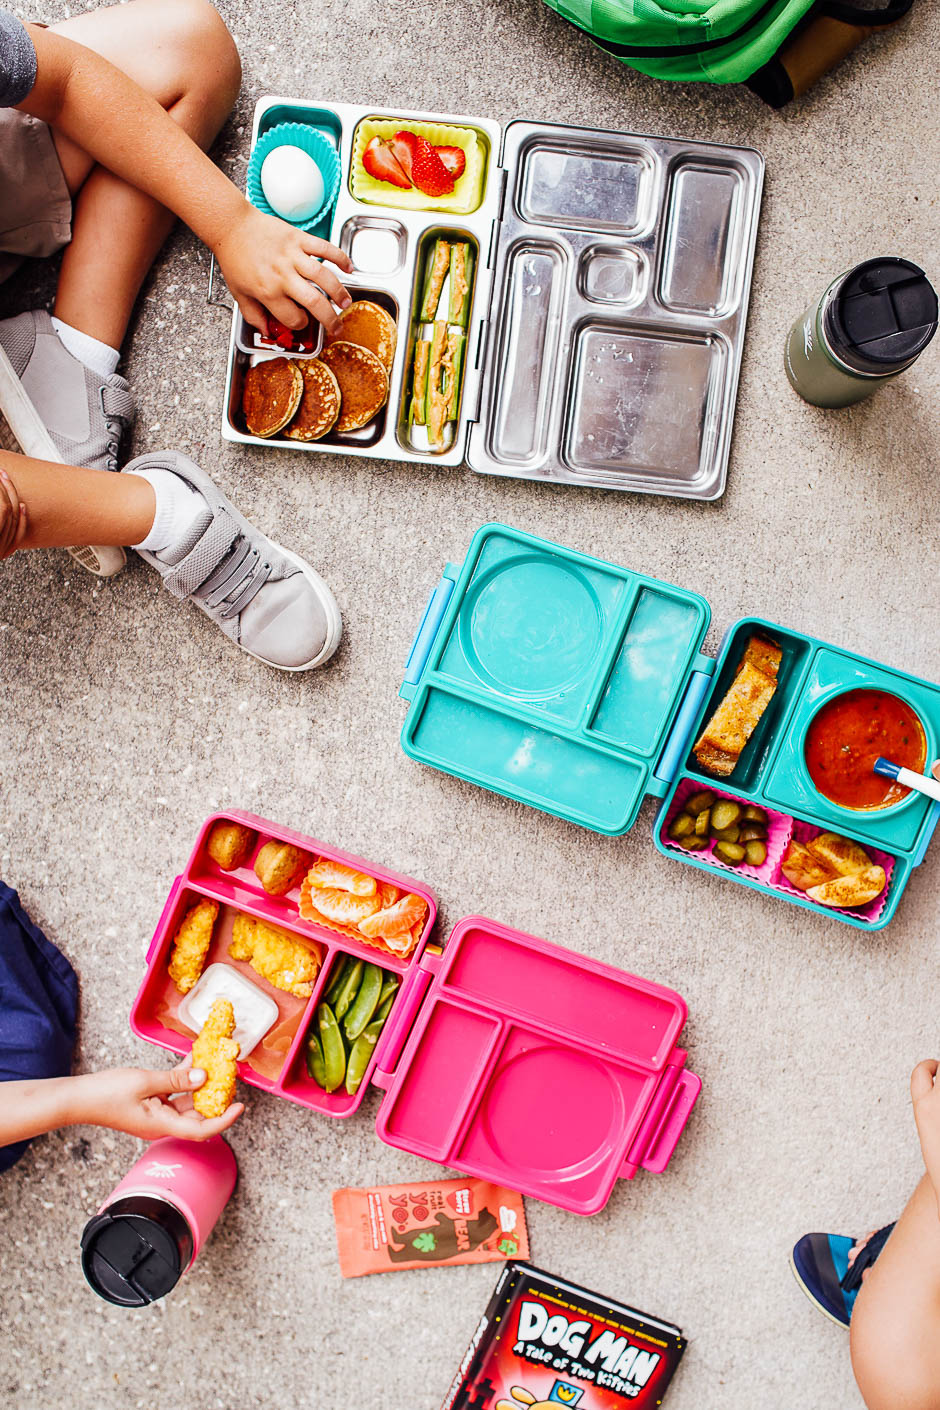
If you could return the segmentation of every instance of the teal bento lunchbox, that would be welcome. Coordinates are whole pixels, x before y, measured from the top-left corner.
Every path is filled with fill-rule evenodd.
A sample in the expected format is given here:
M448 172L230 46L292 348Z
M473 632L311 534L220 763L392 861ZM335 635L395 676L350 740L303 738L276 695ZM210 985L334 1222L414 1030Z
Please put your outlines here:
M406 754L424 764L600 833L617 836L631 829L646 794L663 800L653 827L655 844L662 853L863 929L880 929L891 920L913 868L921 863L940 814L940 805L913 791L889 806L863 810L834 803L815 786L805 758L806 732L822 706L853 690L885 692L910 706L922 725L926 760L937 759L940 734L940 687L756 616L730 626L715 660L700 651L711 617L703 596L497 523L477 531L462 566L448 565L431 597L411 649L400 694L410 702L400 738ZM700 763L693 746L732 686L750 640L771 640L778 659L774 692L727 777L717 777ZM833 906L796 887L782 868L796 849L812 845L823 833L856 842L885 879L879 894L861 903ZM760 863L723 861L711 836L693 853L670 833L691 797L706 791L758 816L765 854Z

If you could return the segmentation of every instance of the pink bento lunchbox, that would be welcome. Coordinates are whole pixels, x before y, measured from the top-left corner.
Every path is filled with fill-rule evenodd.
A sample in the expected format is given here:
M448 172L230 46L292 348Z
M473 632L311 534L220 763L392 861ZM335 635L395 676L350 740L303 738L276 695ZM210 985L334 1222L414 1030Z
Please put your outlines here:
M375 1126L384 1143L586 1216L603 1209L618 1178L632 1178L640 1168L660 1173L667 1166L701 1088L678 1041L688 1010L677 992L482 917L466 917L457 922L444 947L428 943L437 913L432 891L415 881L253 815L235 812L212 815L203 826L184 872L175 880L147 954L147 971L131 1011L131 1027L138 1036L179 1054L189 1052L194 1035L178 1016L180 997L167 971L173 940L185 912L204 896L221 904L207 961L230 964L277 1003L278 1019L238 1068L241 1080L329 1116L352 1116L370 1085L383 1091ZM270 839L289 842L314 858L330 859L425 899L428 915L413 951L404 959L299 916L299 886L279 898L265 893L251 865L259 848ZM358 1091L325 1091L308 1072L305 1036L347 956L371 962L402 979ZM293 998L226 953L235 913L240 911L275 924L318 950L322 960L310 999ZM258 834L251 852L239 869L224 872L206 852L207 834L219 819L243 824Z

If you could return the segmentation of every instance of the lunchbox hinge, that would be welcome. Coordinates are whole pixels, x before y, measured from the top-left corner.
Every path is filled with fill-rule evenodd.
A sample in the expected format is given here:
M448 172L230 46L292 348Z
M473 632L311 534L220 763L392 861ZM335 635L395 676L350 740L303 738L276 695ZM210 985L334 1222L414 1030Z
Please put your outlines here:
M940 802L933 802L928 813L927 822L920 842L912 857L911 866L916 867L922 863L937 826L940 816Z
M372 1077L373 1084L386 1090L392 1082L402 1053L433 977L440 965L441 955L436 946L429 948L405 978L400 994L393 1007L380 1039L376 1054L376 1062Z
M703 701L712 683L716 660L699 653L676 718L654 772L653 778L667 785L671 784L688 748L689 740ZM657 791L651 787L650 792Z
M431 594L408 655L403 682L398 694L409 701L413 698L454 589L457 570L453 565L447 564L440 581Z

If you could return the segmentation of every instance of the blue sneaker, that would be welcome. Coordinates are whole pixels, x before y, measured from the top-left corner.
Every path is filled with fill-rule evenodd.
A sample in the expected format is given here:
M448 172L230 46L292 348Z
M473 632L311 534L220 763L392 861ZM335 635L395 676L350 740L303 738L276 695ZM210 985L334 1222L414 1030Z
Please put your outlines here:
M803 1236L793 1248L790 1263L795 1277L809 1299L822 1313L841 1326L849 1326L858 1291L862 1284L862 1275L876 1260L894 1227L891 1223L870 1238L849 1266L849 1253L859 1240L852 1237L821 1233L813 1233Z

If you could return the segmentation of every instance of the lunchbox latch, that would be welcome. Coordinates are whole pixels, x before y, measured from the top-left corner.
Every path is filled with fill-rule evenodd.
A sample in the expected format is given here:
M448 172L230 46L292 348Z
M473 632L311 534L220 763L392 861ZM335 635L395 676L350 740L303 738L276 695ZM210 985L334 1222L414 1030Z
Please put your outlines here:
M700 654L697 660L673 726L652 777L668 785L672 782L686 752L689 740L703 701L712 684L715 665L714 659Z
M457 569L452 565L448 564L440 581L431 594L407 659L404 678L398 694L409 701L413 698L453 591Z

